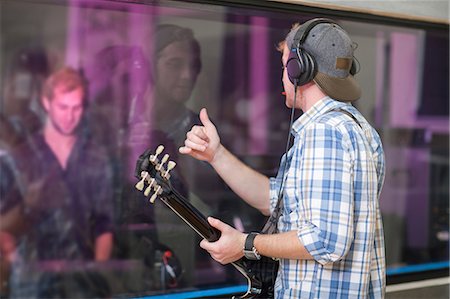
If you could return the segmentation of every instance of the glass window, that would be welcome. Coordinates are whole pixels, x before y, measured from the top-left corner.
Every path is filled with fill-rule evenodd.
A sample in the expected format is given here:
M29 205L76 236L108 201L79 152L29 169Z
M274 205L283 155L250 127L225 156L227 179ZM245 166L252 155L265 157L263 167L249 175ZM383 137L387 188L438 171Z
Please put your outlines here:
M294 23L320 16L323 12L292 12L280 6L276 10L176 1L131 3L126 1L2 1L1 6L1 93L0 109L1 223L2 295L13 297L133 297L215 289L225 292L245 292L247 281L232 265L221 266L198 246L202 238L159 198L153 204L148 200L156 191L150 188L144 197L149 181L138 191L135 167L140 155L148 150L154 155L159 145L165 146L158 159L167 154L176 164L165 187L182 197L204 215L212 215L245 232L261 230L266 218L243 202L225 184L208 164L177 153L186 133L194 124L199 124L198 113L204 106L217 127L223 144L241 159L267 176L275 175L287 141L290 111L283 105L281 54L275 49ZM361 21L350 14L344 18L329 16L340 22L357 44L356 56L360 70L356 76L364 95L354 104L379 132L384 143L387 164L386 179L380 203L384 222L388 276L416 270L410 266L448 267L449 97L448 27L387 25L381 20ZM62 90L55 76L63 68L76 71L86 81L70 91L72 101L60 105ZM52 139L51 129L68 138Z

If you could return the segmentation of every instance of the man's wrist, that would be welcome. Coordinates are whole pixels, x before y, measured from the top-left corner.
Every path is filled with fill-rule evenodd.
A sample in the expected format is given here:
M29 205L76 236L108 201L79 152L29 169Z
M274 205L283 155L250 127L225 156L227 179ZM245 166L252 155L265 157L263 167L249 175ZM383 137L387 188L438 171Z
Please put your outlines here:
M216 150L214 155L211 160L210 163L215 169L217 165L221 163L221 160L222 158L225 154L226 150L224 146L220 143L219 144L217 150Z
M257 250L254 244L254 241L258 233L252 232L253 233L249 233L246 238L244 247L243 252L245 257L250 260L257 260L261 259L261 256Z

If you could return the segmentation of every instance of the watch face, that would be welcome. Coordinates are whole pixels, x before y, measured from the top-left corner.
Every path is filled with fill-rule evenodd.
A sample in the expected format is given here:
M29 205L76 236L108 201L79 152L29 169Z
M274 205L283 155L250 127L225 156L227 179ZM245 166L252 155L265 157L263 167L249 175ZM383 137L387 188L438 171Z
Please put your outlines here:
M254 247L252 251L244 250L244 255L247 259L254 260L259 260L261 257L258 252L257 252L255 248Z
M250 252L246 252L248 253L244 253L244 256L248 259L252 260L256 260L256 256Z

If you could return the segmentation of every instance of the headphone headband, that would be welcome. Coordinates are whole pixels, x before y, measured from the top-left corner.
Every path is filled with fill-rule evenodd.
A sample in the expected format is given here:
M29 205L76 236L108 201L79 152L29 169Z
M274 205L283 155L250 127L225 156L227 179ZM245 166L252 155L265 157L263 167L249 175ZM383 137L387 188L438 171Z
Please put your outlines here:
M342 36L347 34L341 26L331 19L323 18L315 18L304 23L290 32L286 38L287 44L290 45L290 49L286 64L287 74L290 81L296 86L301 86L306 84L314 79L318 72L320 63L324 64L331 63L326 61L325 57L332 59L333 55L336 60L340 58L336 49L330 49L330 53L324 53L328 50L321 49L320 52L317 48L317 44L322 42L322 37L330 31L330 39L336 38L338 40L345 39L344 43L349 42ZM315 26L323 23L328 24L333 28L329 28L325 29L319 28L316 36L312 35L310 46L314 49L304 48L304 45L309 34ZM358 72L359 64L354 57L353 57L348 71L351 76ZM336 69L330 78L344 74L341 70ZM359 97L360 91L355 90L355 98ZM347 52L345 56L350 56L350 51L347 47ZM295 29L297 29L292 40L290 39ZM323 71L328 67L322 65ZM323 89L328 90L324 86L320 85ZM318 56L316 58L313 53ZM353 50L351 54L353 56ZM344 96L340 98L346 98Z
M336 22L330 19L324 18L316 18L310 20L306 22L302 25L300 25L300 27L297 31L294 37L292 47L300 48L298 47L302 44L303 44L310 31L317 25L321 23L329 23L334 24L339 26Z

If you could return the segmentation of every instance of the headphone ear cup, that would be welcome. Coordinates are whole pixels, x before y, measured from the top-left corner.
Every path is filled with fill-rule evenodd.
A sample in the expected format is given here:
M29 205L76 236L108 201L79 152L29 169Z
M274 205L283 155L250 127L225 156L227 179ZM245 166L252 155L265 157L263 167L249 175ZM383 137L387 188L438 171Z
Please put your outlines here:
M357 65L355 59L352 59L352 62L351 67L349 71L350 75L354 76L357 72Z
M313 79L316 72L315 62L313 57L306 51L302 50L299 55L300 59L299 60L303 62L304 68L303 67L303 72L300 77L298 83L300 86L305 84L309 82Z
M304 68L303 65L297 56L297 54L293 51L291 51L287 60L286 65L286 66L288 77L292 84L298 84L299 79L302 74Z
M355 57L353 57L351 67L349 71L349 73L353 76L360 72L361 66L357 58Z

